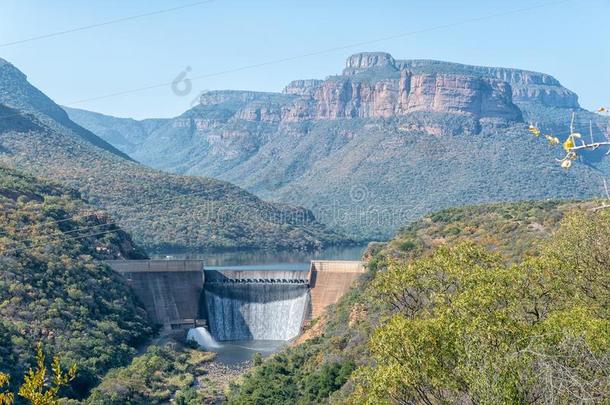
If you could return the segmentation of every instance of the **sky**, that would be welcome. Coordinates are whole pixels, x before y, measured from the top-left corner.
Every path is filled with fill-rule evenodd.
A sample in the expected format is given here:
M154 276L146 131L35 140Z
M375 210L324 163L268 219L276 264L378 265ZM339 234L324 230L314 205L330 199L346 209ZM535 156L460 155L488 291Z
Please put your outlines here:
M140 119L177 116L192 106L200 92L219 89L234 89L278 92L293 79L323 78L341 71L348 56L360 51L385 51L400 59L435 59L478 65L512 67L549 73L578 94L583 107L593 109L610 104L610 0L514 0L508 1L484 0L380 0L372 1L350 0L210 0L206 2L191 0L162 1L145 0L1 0L0 5L0 57L12 63L27 75L30 82L60 104L116 116ZM190 89L181 78L190 80Z

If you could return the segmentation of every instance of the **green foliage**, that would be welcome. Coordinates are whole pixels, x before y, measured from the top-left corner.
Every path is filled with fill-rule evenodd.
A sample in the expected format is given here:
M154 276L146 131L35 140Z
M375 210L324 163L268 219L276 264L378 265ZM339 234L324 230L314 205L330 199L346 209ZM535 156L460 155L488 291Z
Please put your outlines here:
M346 238L318 222L310 211L303 208L266 202L240 188L227 183L209 178L171 174L151 169L124 158L122 154L88 131L73 123L60 108L17 74L5 79L6 65L0 65L0 105L5 101L16 109L5 112L10 116L28 111L16 121L3 121L0 127L0 163L40 177L51 178L79 191L94 205L107 211L145 247L157 250L201 248L219 250L250 249L312 249L336 243L346 242ZM14 87L14 91L6 91L7 87ZM35 94L36 104L31 98Z
M79 373L72 383L70 395L83 396L108 369L122 365L135 353L135 347L143 342L152 331L144 312L136 303L128 288L119 276L100 261L106 259L146 257L126 233L115 226L109 218L86 204L76 192L5 169L0 169L0 371L11 375L12 388L35 360L31 355L36 342L42 341L49 352L70 364L78 363Z
M466 240L475 241L485 247L498 252L509 261L516 260L526 255L536 255L536 241L547 238L558 229L561 220L566 212L573 209L585 209L595 206L595 202L539 201L524 201L526 202L494 204L446 209L426 216L403 227L385 248L384 256L406 259L416 257L438 246L454 244Z
M315 220L311 212L302 208L268 203L230 184L207 178L173 175L150 169L111 155L104 151L92 150L82 154L68 151L75 148L65 137L55 133L41 134L39 138L12 132L3 136L3 144L16 152L11 155L0 154L0 161L24 171L40 176L50 176L73 188L80 190L92 204L105 209L142 244L150 249L187 249L204 248L220 250L266 248L289 249L312 249L325 245L345 241L344 237L327 229Z
M262 364L243 377L241 384L233 389L229 397L228 404L305 404L316 403L325 400L345 383L355 368L354 362L348 361L340 361L319 363L322 345L320 339L314 339L294 348L265 360Z
M263 360L262 355L258 352L257 352L253 355L252 360L253 366L259 366L262 364Z
M166 404L173 397L176 404L200 404L207 398L217 398L222 397L222 393L213 385L200 385L195 389L194 385L206 372L206 365L213 358L212 354L186 348L179 350L167 345L162 347L156 346L151 346L146 353L135 358L129 366L112 370L105 376L100 385L93 390L91 395L84 403L94 405L120 405L128 403L135 404Z
M507 267L498 256L467 241L452 247L439 247L432 256L409 262L393 261L387 270L378 274L371 286L375 299L384 307L385 319L370 338L371 363L360 367L354 379L357 385L352 397L353 403L479 403L483 404L549 402L572 403L584 400L595 402L607 400L610 389L610 379L604 371L610 369L610 314L609 310L610 258L607 247L610 242L609 213L578 212L566 216L556 236L546 243L537 257Z
M36 356L36 369L30 368L25 376L23 384L19 388L18 394L29 401L33 405L59 405L59 390L75 378L77 369L75 364L70 367L67 371L62 370L59 358L54 356L52 363L52 375L49 379L47 375L48 371L45 362L45 356L43 352L42 344L38 342Z
M350 361L340 363L326 363L313 373L307 375L304 379L303 389L305 394L304 398L307 402L316 403L327 399L336 391L342 387L351 375L355 368L355 364Z
M435 213L404 228L395 239L384 246L373 244L367 253L369 272L315 325L324 324L320 334L266 361L250 373L234 388L230 399L236 403L299 403L317 402L328 403L523 403L527 402L558 403L579 402L576 397L602 402L610 390L610 383L606 371L609 367L608 271L610 256L605 247L610 246L610 212L590 213L593 202L552 202L548 201L456 208ZM316 387L322 369L352 363L358 368L343 385ZM306 380L318 395L307 396L297 387L304 387Z

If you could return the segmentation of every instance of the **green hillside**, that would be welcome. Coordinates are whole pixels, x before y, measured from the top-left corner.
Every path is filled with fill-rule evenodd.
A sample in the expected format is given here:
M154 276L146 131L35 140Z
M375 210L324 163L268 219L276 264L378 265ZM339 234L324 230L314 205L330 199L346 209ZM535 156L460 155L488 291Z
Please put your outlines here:
M276 355L248 373L232 391L229 404L388 403L532 403L537 398L544 402L574 403L584 396L599 404L607 397L610 381L603 369L610 367L610 314L608 310L608 269L610 258L605 247L610 242L609 211L591 211L595 203L527 202L452 209L433 214L406 227L387 245L371 245L367 254L369 273L326 315L314 322L305 333L309 339ZM549 379L557 380L557 385L548 384Z
M66 365L74 363L78 364L78 375L72 386L71 395L83 395L111 368L123 365L136 353L135 347L143 343L153 332L143 309L137 305L128 288L113 271L99 261L107 259L137 259L146 257L142 250L133 243L130 236L116 226L108 216L81 199L78 192L1 167L0 168L0 372L11 374L11 383L16 385L21 383L25 370L32 365L35 343L42 342L48 354L59 355Z
M79 191L93 204L106 210L147 249L195 249L218 250L266 248L283 249L312 249L336 243L346 242L346 238L328 229L316 220L310 211L299 207L270 203L228 183L207 178L172 175L148 168L125 158L122 154L96 136L69 120L68 116L51 100L27 82L24 75L13 66L3 61L0 66L0 163L42 177L51 178Z

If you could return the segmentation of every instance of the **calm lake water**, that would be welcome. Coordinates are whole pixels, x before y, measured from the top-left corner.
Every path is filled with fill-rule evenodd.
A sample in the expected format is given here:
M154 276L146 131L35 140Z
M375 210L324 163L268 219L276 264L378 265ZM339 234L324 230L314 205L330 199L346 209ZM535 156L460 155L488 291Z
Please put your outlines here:
M203 260L205 269L218 269L227 268L245 270L300 270L305 271L309 270L310 260L360 260L367 245L359 245L347 247L332 247L315 252L273 251L253 251L214 253L181 253L167 252L151 255L152 259L190 259ZM250 341L234 341L216 342L218 347L206 349L217 353L216 361L229 365L236 365L251 360L254 353L260 353L264 358L280 350L288 345L290 341L264 340L252 340Z
M332 247L313 252L287 251L241 251L217 253L182 253L166 252L150 255L154 259L163 259L167 258L176 259L188 259L203 260L205 268L224 267L229 266L233 268L237 266L245 270L249 269L254 270L260 269L263 264L265 269L280 268L286 270L308 270L310 260L360 260L363 253L367 245L356 245L358 246L340 247Z

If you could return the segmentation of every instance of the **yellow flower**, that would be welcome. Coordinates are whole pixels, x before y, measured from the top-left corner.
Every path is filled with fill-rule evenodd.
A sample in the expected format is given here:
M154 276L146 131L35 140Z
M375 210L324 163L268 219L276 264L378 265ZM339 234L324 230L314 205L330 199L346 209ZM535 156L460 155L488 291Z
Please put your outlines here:
M530 124L528 129L531 133L537 137L539 137L541 134L540 130L533 125Z
M571 150L575 145L572 135L563 143L563 147L566 152L570 152Z
M560 141L559 140L557 137L550 135L545 135L545 137L549 143L551 145L555 145L559 144Z

